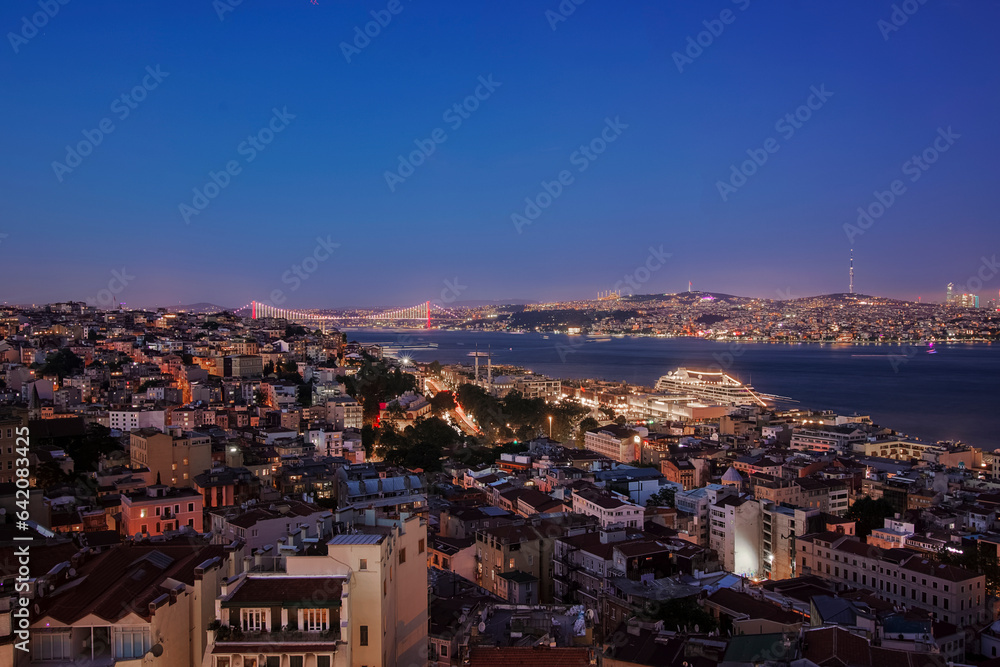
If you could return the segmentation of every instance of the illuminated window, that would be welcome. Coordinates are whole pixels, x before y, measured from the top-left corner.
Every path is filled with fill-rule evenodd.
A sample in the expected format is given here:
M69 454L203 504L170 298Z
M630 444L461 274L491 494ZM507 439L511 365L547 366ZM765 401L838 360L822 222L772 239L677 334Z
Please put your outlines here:
M242 626L244 631L260 631L266 629L265 613L265 609L243 608L241 611Z

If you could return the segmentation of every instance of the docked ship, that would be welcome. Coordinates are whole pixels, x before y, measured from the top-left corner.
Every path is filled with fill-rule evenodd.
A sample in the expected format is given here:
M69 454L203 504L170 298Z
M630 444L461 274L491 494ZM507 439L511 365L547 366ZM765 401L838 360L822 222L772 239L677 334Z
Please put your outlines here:
M791 400L783 397L757 392L750 384L745 384L723 371L712 371L692 370L681 367L659 378L655 386L656 392L688 395L710 404L735 406L740 405L758 405L764 408L770 400Z

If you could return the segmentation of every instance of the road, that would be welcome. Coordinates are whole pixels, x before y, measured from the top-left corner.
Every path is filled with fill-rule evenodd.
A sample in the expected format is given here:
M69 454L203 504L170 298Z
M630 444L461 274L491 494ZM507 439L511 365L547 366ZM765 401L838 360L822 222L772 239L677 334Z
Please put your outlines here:
M456 408L449 412L454 420L467 435L479 435L480 431L471 420L456 400ZM427 377L425 381L429 389L435 394L445 390L439 381Z

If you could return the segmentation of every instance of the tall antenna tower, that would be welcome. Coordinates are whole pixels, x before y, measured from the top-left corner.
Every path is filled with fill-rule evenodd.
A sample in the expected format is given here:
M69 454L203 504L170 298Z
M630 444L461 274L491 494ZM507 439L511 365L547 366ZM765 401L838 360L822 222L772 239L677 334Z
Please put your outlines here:
M850 254L849 289L849 293L854 294L854 276L853 253L853 247Z

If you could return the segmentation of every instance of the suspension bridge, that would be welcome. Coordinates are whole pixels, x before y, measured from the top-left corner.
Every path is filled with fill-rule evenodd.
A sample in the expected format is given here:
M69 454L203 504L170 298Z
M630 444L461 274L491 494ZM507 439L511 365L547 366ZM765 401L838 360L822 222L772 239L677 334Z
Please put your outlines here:
M361 320L376 322L407 322L426 321L426 328L431 328L433 320L452 320L460 317L455 313L429 301L411 306L375 313L360 313L356 315L325 315L276 307L265 303L253 301L232 312L255 319L273 318L302 323L309 322L324 325L329 322L342 323Z

